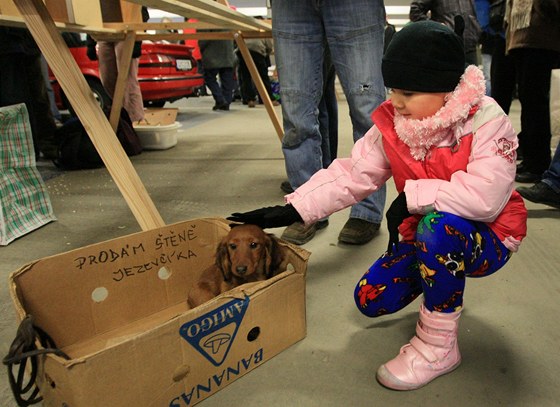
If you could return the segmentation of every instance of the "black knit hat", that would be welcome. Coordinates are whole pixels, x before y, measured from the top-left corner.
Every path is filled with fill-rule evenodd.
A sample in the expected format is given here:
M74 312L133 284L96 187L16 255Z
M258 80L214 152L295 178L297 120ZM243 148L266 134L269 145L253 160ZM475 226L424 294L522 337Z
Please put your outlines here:
M465 58L463 40L449 28L443 24L431 21L421 21L408 24L393 36L382 61L382 73L386 87L419 92L449 92L454 90L460 79L465 69Z

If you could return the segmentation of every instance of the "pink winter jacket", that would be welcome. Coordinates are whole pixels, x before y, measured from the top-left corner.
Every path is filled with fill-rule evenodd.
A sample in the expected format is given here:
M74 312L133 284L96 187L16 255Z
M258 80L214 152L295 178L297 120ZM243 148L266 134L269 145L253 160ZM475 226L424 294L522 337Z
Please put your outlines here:
M399 229L404 240L413 240L419 219L431 210L449 212L468 219L487 223L508 249L515 252L526 234L526 223L527 213L522 199L514 189L516 167L514 150L518 144L516 134L505 114L492 99L484 96L470 111L459 136L450 130L448 136L430 149L425 159L420 161L412 158L409 147L397 137L393 124L394 109L390 101L383 103L372 115L375 125L354 145L350 158L337 159L326 169L320 171L293 193L286 196L286 202L292 204L306 223L312 223L335 212L359 202L381 186L393 175L398 192L405 191L409 213L416 215L405 220Z

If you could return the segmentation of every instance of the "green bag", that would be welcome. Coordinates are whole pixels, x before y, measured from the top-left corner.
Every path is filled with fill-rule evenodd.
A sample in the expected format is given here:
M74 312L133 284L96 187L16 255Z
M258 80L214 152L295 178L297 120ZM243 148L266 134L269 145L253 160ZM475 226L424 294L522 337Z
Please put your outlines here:
M6 245L18 238L56 219L54 215L46 186L37 169L31 130L27 109L24 103L0 108L0 201L1 205L0 218L0 245Z

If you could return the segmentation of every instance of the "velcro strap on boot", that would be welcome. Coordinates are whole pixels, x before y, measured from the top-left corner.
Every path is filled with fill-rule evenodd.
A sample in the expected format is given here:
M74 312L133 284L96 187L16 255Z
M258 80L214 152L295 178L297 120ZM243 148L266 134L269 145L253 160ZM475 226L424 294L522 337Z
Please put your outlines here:
M423 330L419 323L417 323L416 328L416 335L423 341L431 345L442 347L449 347L450 338L446 336L444 331L439 335L435 335L427 332Z
M427 361L431 363L435 363L438 359L438 358L432 350L420 339L416 336L414 336L410 341L410 343Z

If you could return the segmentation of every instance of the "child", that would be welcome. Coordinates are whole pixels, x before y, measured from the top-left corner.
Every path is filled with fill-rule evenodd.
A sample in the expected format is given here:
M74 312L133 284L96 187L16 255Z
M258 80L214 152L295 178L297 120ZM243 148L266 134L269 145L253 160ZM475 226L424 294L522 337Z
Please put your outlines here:
M374 125L354 147L350 158L336 160L326 169L318 172L306 183L286 197L287 205L233 214L230 220L259 224L263 227L277 227L299 221L312 223L357 202L377 189L393 176L399 194L386 213L390 237L388 250L357 283L355 301L361 312L371 317L397 312L423 293L416 334L396 357L379 368L377 378L384 386L398 390L414 390L457 367L461 360L457 342L458 321L461 314L466 277L481 277L494 273L507 262L512 252L516 252L526 232L526 209L522 199L514 189L517 138L508 118L493 100L485 96L484 76L476 66L466 67L462 39L444 25L429 21L408 24L395 35L383 58L382 67L385 85L391 89L390 100L382 104L372 115ZM403 239L398 242L399 231Z

